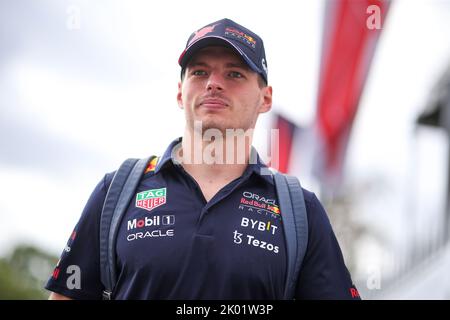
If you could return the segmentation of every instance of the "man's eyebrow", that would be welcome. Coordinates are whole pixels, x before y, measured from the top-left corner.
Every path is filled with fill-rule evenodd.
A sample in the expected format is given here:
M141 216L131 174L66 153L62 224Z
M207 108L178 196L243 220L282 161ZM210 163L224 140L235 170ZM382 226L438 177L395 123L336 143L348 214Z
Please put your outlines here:
M238 68L246 70L250 69L246 64L242 63L228 63L227 62L226 67L231 68Z
M234 63L235 62L230 62L225 64L225 67L230 68L238 68L246 70L248 70L250 69L246 64L238 62ZM193 61L187 65L187 67L192 68L200 66L203 67L209 67L209 65L207 63L199 61Z
M190 63L186 66L190 68L191 68L199 66L207 67L210 66L206 63L198 61L194 61Z

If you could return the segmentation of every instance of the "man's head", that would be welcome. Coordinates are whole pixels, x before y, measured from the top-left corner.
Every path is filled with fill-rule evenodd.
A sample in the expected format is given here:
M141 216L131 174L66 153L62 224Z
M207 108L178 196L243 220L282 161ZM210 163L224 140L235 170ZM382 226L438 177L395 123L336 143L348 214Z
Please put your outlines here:
M218 21L211 23L192 33L187 42L186 47L180 56L178 62L182 69L182 79L184 76L184 72L187 64L194 54L200 49L210 46L226 46L236 51L244 60L251 69L260 75L266 86L268 82L268 70L263 41L257 34L229 19L223 19Z
M179 87L177 98L180 107L185 110L187 123L193 130L194 121L202 121L203 129L216 128L222 131L226 129L246 129L254 128L259 113L270 111L272 100L272 88L267 85L267 66L263 43L261 38L251 31L228 19L223 19L208 25L193 33L189 38L185 49L178 60L182 70L182 77Z

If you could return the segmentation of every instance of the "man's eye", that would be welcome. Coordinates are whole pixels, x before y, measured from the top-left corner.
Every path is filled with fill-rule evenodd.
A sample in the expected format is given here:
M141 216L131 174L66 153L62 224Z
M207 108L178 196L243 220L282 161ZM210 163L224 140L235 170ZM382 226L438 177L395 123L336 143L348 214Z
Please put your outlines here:
M194 75L200 76L202 75L206 75L206 72L202 70L195 70L191 73Z
M230 76L234 78L242 78L243 76L240 72L234 71L233 71L229 73Z

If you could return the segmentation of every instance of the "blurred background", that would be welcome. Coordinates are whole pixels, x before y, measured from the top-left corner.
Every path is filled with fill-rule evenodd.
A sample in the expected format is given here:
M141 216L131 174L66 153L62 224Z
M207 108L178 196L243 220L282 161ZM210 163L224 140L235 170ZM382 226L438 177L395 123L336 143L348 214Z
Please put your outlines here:
M92 190L105 173L114 171L124 159L162 153L170 142L183 133L184 117L175 100L180 72L177 61L191 32L209 23L227 17L255 31L264 38L270 81L274 91L273 112L260 116L254 143L263 158L282 171L299 176L304 187L316 193L326 207L354 281L363 299L450 299L450 294L449 197L450 170L449 151L450 110L450 0L405 0L233 1L224 2L167 0L162 2L138 0L0 0L0 299L44 299L49 295L43 287L68 239ZM279 129L280 144L269 144L271 129ZM271 153L273 146L279 149L278 162Z

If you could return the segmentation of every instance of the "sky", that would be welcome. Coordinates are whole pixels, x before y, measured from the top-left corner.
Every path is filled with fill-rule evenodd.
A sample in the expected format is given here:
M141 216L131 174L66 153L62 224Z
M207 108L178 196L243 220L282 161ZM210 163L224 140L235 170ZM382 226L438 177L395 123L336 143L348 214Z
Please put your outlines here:
M264 39L269 71L269 81L274 89L274 111L282 113L300 125L309 125L314 120L325 1L229 1L212 5L210 1L112 1L0 0L0 203L0 255L6 254L15 243L31 242L59 255L94 187L104 174L115 170L124 159L162 153L169 143L183 133L184 117L175 100L180 71L177 60L192 32L211 22L228 17L256 32ZM368 186L369 192L354 200L359 212L358 219L370 225L385 238L393 254L399 253L424 228L435 228L444 211L446 166L449 153L446 134L437 130L415 129L414 121L425 107L434 84L450 62L450 1L442 0L393 1L380 38L352 132L345 167L346 183L356 187ZM361 255L369 249L371 253L360 273L370 264L386 264L386 253L369 240L361 250ZM255 145L263 150L271 114L260 116Z

